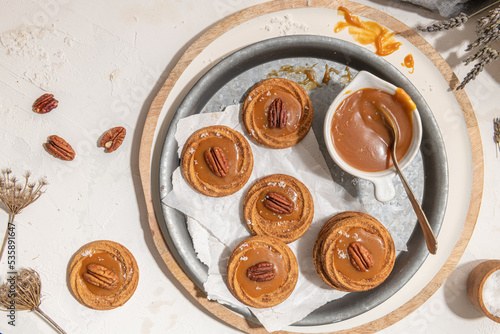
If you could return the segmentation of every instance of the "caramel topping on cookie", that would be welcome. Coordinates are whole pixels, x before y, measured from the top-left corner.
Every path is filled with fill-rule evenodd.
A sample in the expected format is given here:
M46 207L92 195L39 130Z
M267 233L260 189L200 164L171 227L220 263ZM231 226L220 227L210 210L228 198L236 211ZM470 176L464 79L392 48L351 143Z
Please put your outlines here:
M386 255L386 248L381 237L362 228L352 228L343 233L337 240L334 253L334 262L337 270L352 280L357 281L364 279L368 279L378 274L381 270L384 264L384 259ZM353 243L360 243L371 255L373 263L372 267L366 268L363 264L364 270L358 269L360 267L359 263L358 268L353 263L355 254L351 255L349 251L349 246Z
M266 188L267 192L263 191L256 202L256 208L262 218L275 221L288 220L296 220L300 218L302 207L301 203L298 200L298 195L290 186L280 187L279 186ZM290 202L285 204L286 200ZM276 207L274 210L271 208ZM285 199L279 197L281 196Z
M120 287L123 281L123 276L125 275L122 264L114 257L108 253L97 253L85 258L82 262L80 274L84 279L85 284L90 291L97 295L105 296L114 294ZM112 274L110 274L103 269L96 266L101 266L112 272Z
M238 167L238 163L241 155L237 146L230 139L223 137L210 137L200 142L194 153L195 164L194 165L194 169L201 180L216 185L223 185L228 184L234 181L235 177L239 176Z
M271 307L279 304L288 298L296 286L299 274L297 261L293 252L287 245L275 237L265 236L253 236L241 242L232 252L227 263L227 281L229 289L236 298L246 305L257 308L262 308Z
M291 176L283 174L273 174L264 177L256 181L248 191L245 197L243 205L243 215L248 227L252 234L257 235L267 235L275 237L286 243L293 242L302 236L308 229L312 221L314 214L314 202L311 194L305 185L297 179Z
M84 305L93 309L102 310L109 310L123 305L131 298L137 288L139 277L139 269L136 260L127 248L120 244L109 240L100 240L91 242L83 246L76 252L71 261L68 268L68 279L71 290L75 298Z
M253 155L250 145L242 134L235 130L226 126L215 125L203 128L196 131L191 135L184 145L181 156L181 160L182 172L186 180L192 188L204 195L215 197L221 197L230 195L236 192L242 188L248 180L252 172L253 166Z
M253 118L258 130L273 136L278 137L288 135L297 131L300 125L302 114L302 108L298 100L293 95L277 89L271 89L266 92L261 94L256 101L254 109ZM279 114L284 114L281 118ZM275 102L277 101L282 101L279 103ZM284 122L280 121L284 118Z
M278 149L290 147L301 141L306 135L312 126L313 116L313 105L307 93L300 85L293 81L283 78L270 78L262 81L253 86L245 99L242 112L243 122L247 131L252 138L260 144L268 148Z
M277 252L269 248L262 248L254 248L244 252L240 259L236 273L238 282L244 291L251 297L258 297L264 294L274 292L287 279L287 272L285 267L285 263L282 256ZM266 269L261 267L265 267L261 263L269 263L272 267L272 278L269 279L270 275L269 264ZM248 275L253 272L258 273L260 264L262 278L258 279L256 274ZM263 273L267 273L267 277L264 277Z

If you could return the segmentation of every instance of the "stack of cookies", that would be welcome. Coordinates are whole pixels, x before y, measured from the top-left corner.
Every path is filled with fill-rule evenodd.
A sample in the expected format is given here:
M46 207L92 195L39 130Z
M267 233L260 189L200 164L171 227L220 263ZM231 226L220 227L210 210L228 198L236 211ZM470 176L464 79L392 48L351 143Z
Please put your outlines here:
M324 282L333 288L346 292L363 291L371 289L381 284L389 275L394 265L395 259L395 247L391 236L387 229L376 219L365 213L348 211L335 215L323 226L316 240L313 251L313 261L318 274Z

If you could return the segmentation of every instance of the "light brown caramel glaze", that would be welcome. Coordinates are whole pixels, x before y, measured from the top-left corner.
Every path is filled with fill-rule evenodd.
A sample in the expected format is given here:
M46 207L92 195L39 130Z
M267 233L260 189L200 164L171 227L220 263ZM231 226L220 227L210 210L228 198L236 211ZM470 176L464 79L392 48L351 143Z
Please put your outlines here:
M215 197L220 197L227 196L234 193L243 187L250 177L253 167L253 155L249 144L242 134L226 126L210 126L201 129L192 134L184 146L181 157L182 161L182 172L187 182L197 191L205 195ZM219 177L212 172L205 161L204 154L205 151L215 146L220 147L226 156L229 166L229 173L224 177Z
M260 295L271 293L277 290L287 278L288 274L285 267L285 263L281 254L267 247L263 247L261 248L253 248L246 251L241 255L236 274L238 283L241 287L250 297L255 298L262 296ZM272 280L260 282L251 280L247 276L247 270L251 267L261 262L268 262L274 265L274 270L275 276Z
M313 251L313 260L317 272L324 282L336 289L349 292L369 290L381 284L389 275L394 265L395 257L395 250L394 243L390 234L381 223L371 216L360 212L343 212L331 218L323 227L318 235ZM371 252L374 260L374 266L365 272L357 271L350 261L347 248L352 241L358 241Z
M243 108L243 120L246 130L252 138L262 145L271 148L278 149L290 147L296 144L302 140L308 132L312 124L313 116L313 106L306 91L298 84L290 80L282 78L272 78L260 82L252 87L245 100ZM286 126L282 129L277 128L273 129L268 127L268 113L269 107L273 100L279 97L282 98L288 111L288 120Z
M273 236L286 243L293 242L302 236L308 229L312 221L314 213L314 204L312 196L308 189L302 182L291 176L283 174L274 174L262 178L256 181L248 191L245 197L243 207L244 218L251 233L255 235L264 235ZM278 214L273 212L264 206L262 201L269 192L277 192L284 195L294 203L294 208L291 214Z
M236 298L246 305L257 308L265 308L274 306L279 304L286 300L293 291L298 279L298 265L295 256L289 247L284 243L274 237L264 236L253 236L240 243L233 251L227 263L227 273L228 285L231 292ZM276 276L270 281L262 282L252 281L246 277L246 272L249 267L260 262L269 262L275 264Z
M414 71L414 59L412 54L408 54L406 57L405 55L404 62L400 64L409 69L409 72L411 75Z
M68 279L71 290L76 299L84 305L91 308L99 310L109 310L123 305L131 298L137 288L139 277L139 270L135 259L128 249L118 243L107 240L102 240L89 243L80 248L74 255L68 268ZM90 284L83 279L82 275L89 263L97 263L103 265L112 270L119 276L120 282L117 289L109 290L102 289Z
M376 49L376 54L380 56L387 56L398 50L402 43L397 41L394 37L394 32L393 32L377 23L372 21L364 21L355 16L346 8L342 6L338 8L340 15L344 15L345 22L340 21L336 25L333 32L337 33L346 28L348 28L349 34L353 37L355 41L363 45L372 44Z
M384 170L392 166L392 161L390 150L393 140L393 134L386 124L384 117L378 109L378 105L384 106L395 117L398 133L397 156L399 161L405 155L410 145L413 134L413 126L412 113L414 104L405 92L399 88L394 95L372 88L367 88L356 91L346 98L338 107L333 117L331 126L332 132L332 139L335 149L339 155L346 163L359 170L373 172Z
M96 295L107 296L111 295L117 292L122 284L123 280L124 273L122 264L117 258L106 252L101 253L95 253L90 255L83 260L80 271L80 276L87 272L87 265L93 263L98 264L104 266L109 269L117 275L119 282L117 287L109 290L101 288L88 282L84 280L84 282L89 290Z

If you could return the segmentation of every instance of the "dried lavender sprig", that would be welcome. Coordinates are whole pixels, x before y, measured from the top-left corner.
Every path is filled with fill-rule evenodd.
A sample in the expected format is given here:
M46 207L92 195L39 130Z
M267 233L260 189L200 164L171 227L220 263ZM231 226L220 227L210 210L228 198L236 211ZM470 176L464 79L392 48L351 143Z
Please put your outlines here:
M438 31L447 30L459 27L469 20L469 16L462 12L458 16L445 20L440 21L433 24L425 27L420 27L422 26L417 27L418 30L426 32L434 32Z
M469 44L465 50L465 51L469 51L475 48L483 45L487 45L496 40L500 38L500 24L496 24L496 25L490 28L489 26L486 30L481 33L478 33L478 37L473 43Z
M498 59L498 51L494 50L491 51L491 52L482 56L480 62L476 64L475 65L473 69L468 73L461 83L456 89L457 90L463 89L467 83L468 83L472 80L474 80L481 71L483 71L484 67L490 63L492 61Z
M492 50L489 46L485 46L478 51L478 52L473 55L470 56L464 60L465 65L467 65L476 60L481 58L487 53L492 51Z
M493 139L496 145L497 150L496 151L496 156L498 159L498 155L500 151L500 118L496 117L498 118L494 118L493 122L494 128L494 134Z
M477 21L477 29L481 29L487 26L494 24L498 22L500 18L500 7L491 11L488 15L483 17Z

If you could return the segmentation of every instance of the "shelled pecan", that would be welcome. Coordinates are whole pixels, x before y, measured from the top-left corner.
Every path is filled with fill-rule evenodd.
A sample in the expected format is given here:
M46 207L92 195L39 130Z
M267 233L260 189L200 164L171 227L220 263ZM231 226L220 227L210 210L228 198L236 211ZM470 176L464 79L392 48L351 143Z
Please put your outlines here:
M86 268L87 271L82 275L85 281L91 284L107 290L111 290L117 287L119 283L118 275L106 267L102 265L94 263L89 263Z
M44 94L37 99L34 103L32 107L33 111L38 113L43 114L47 113L54 109L58 106L58 101L55 99L53 94L47 94L49 93L45 94Z
M374 261L372 255L361 243L357 242L352 242L348 247L348 252L350 259L350 261L355 268L359 271L366 271L374 266Z
M287 122L288 116L288 112L285 104L281 98L276 98L278 99L273 100L270 107L268 115L268 122L269 128L280 128L280 129L284 128Z
M252 266L247 269L247 276L250 280L260 282L269 281L273 279L274 279L275 275L276 275L273 264L269 262L261 262Z
M106 153L110 153L116 150L122 143L126 135L126 130L124 127L118 126L120 127L115 127L106 132L103 136L100 142L100 146L106 148Z
M269 192L266 196L264 202L264 206L270 210L276 213L281 214L290 214L293 210L293 202L283 195L275 192Z
M65 140L61 138L56 135L51 135L45 145L46 150L55 157L63 160L70 161L74 159L76 154L72 147Z
M228 174L229 170L229 165L226 156L223 151L220 147L215 146L215 147L210 148L204 152L205 161L212 172L219 177L224 177Z

